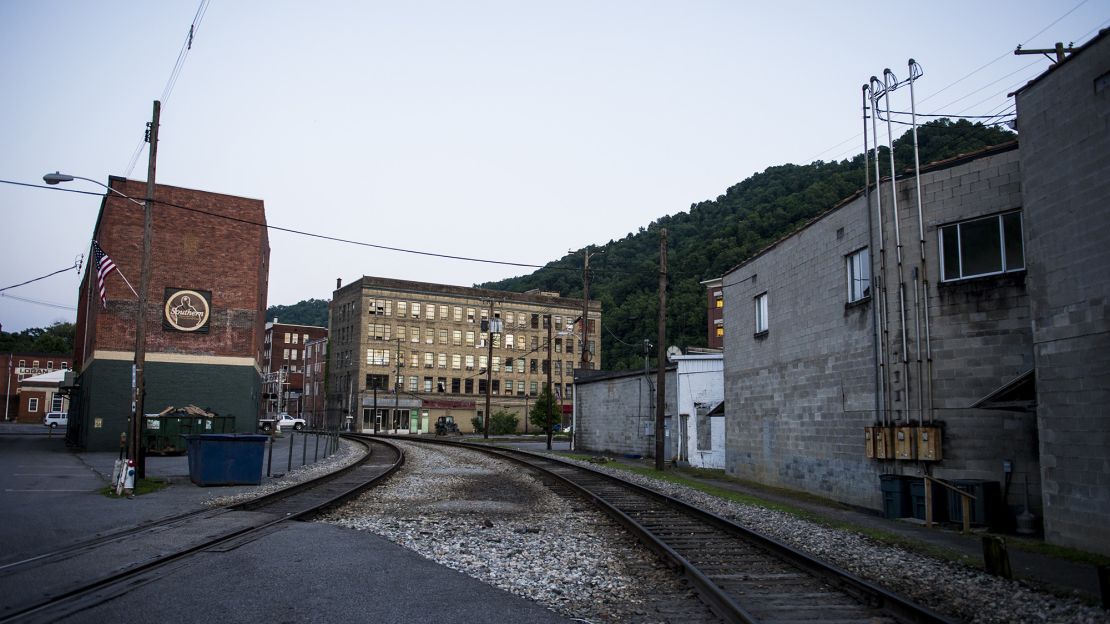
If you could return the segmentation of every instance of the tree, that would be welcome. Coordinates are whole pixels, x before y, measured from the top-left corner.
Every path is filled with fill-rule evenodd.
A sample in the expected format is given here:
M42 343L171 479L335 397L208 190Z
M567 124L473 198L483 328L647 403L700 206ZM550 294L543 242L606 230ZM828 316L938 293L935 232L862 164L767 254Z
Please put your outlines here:
M75 327L73 323L59 321L46 328L29 328L17 333L0 332L0 352L18 352L73 355L74 349Z
M551 437L553 425L559 421L561 417L556 400L551 391L549 386L545 384L543 389L537 398L531 409L529 416L529 420L531 424L544 431L547 437L547 450L551 450Z

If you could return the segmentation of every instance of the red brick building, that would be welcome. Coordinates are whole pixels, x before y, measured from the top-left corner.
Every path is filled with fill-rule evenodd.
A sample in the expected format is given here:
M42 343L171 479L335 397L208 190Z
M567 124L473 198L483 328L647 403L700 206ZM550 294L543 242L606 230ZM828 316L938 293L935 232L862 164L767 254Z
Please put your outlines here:
M67 355L35 353L8 353L0 355L0 366L4 367L3 383L0 387L0 396L4 398L3 416L4 420L17 420L20 409L20 391L19 382L29 377L72 368L72 358ZM28 422L41 422L41 412L36 419L24 420Z
M305 346L304 361L303 417L307 420L310 427L321 428L325 426L326 407L326 367L328 344L328 338L324 337L316 340L312 340Z
M151 267L147 309L138 311L137 297L123 279L139 290L144 215L142 204L110 192L104 196L93 236L119 269L105 278L106 306L99 299L95 261L88 264L80 291L74 358L80 363L79 394L71 407L70 434L76 444L94 451L118 448L119 433L126 431L132 397L131 370L134 359L137 321L146 324L145 412L153 414L169 406L197 405L234 418L236 431L254 431L260 397L265 309L267 296L269 248L263 201L259 200L157 184L153 209ZM137 201L146 195L146 182L109 177L109 187Z
M723 320L724 306L722 278L716 278L700 282L706 287L707 299L707 344L709 348L718 349L723 349L724 343L724 327Z
M304 400L305 368L308 363L308 346L311 341L317 341L327 336L327 328L316 326L280 323L275 317L274 321L265 325L263 361L263 370L265 375L263 411L267 413L278 413L283 412L304 417Z

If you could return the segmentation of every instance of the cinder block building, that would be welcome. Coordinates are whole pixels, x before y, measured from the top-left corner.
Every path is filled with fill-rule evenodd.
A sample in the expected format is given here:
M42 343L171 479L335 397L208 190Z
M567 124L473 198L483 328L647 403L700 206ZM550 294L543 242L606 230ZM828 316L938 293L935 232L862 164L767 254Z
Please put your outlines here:
M1021 147L1022 190L1027 252L1038 432L1043 498L1044 529L1047 541L1110 553L1110 449L1110 322L1110 132L1110 30L1103 30L1097 37L1019 91L1016 98Z
M154 414L166 407L192 404L235 417L235 431L254 431L259 408L269 249L263 201L165 185L155 186L148 308L139 311L137 297L115 271L105 278L106 305L99 298L96 261L88 263L79 293L75 362L80 364L79 388L71 406L68 440L88 450L117 450L121 433L127 432L132 403L132 367L135 355L137 322L146 324L145 412ZM113 192L104 196L93 235L126 279L138 290L142 257L143 207ZM128 197L142 199L146 192L146 182L110 176L108 186Z
M1110 391L1110 315L1106 315L1110 279L1110 137L1110 31L1104 31L1018 92L1017 122L1021 140L923 168L919 218L916 182L911 174L882 184L879 192L857 194L724 275L727 472L738 476L815 493L885 511L890 501L880 487L880 477L929 477L997 482L1003 528L1043 529L1046 541L1110 554L1105 527L1110 519L1110 429L1105 414ZM1026 490L1032 517L1025 513Z
M582 366L583 355L591 368L601 366L598 333L601 329L601 303L561 297L558 293L535 291L519 293L365 276L346 285L337 284L330 309L329 334L330 373L328 407L343 416L353 430L368 431L377 428L412 433L433 431L437 417L451 415L463 431L471 431L471 417L484 417L488 366L490 371L491 413L502 410L518 414L521 429L527 429L527 410L547 382L550 366L553 394L569 415L575 370ZM581 323L586 314L588 323L585 335Z

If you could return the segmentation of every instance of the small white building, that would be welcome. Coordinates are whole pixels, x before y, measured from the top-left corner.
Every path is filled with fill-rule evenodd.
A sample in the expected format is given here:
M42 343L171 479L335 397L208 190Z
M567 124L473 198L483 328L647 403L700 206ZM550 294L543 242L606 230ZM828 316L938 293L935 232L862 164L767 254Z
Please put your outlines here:
M723 409L719 409L724 400L723 366L723 353L712 353L669 356L669 360L677 366L677 387L678 435L670 436L671 457L695 467L718 469L725 469L725 417Z

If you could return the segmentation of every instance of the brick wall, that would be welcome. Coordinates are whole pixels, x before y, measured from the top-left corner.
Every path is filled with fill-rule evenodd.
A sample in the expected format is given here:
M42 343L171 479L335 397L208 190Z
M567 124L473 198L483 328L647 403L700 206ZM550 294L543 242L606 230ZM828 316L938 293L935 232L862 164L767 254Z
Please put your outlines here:
M1110 423L1106 416L1110 402L1110 256L1110 99L1110 34L1106 30L1093 42L1018 94L1017 107L1022 146L1021 152L1028 255L1037 261L1028 263L1043 481L1045 540L1110 554L1110 532L1106 531L1110 510Z

